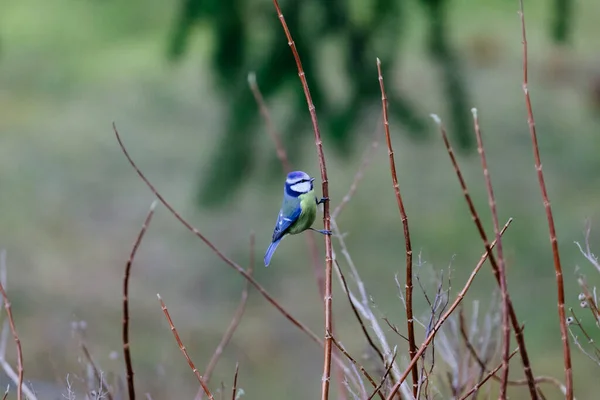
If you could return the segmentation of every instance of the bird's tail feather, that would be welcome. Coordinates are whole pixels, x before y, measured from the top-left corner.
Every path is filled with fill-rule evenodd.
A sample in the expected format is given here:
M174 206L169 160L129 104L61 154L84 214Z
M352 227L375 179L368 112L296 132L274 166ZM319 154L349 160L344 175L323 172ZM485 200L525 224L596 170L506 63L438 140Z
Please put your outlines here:
M265 266L268 267L270 262L271 258L273 255L281 240L281 238L280 238L270 244L265 254L264 259Z

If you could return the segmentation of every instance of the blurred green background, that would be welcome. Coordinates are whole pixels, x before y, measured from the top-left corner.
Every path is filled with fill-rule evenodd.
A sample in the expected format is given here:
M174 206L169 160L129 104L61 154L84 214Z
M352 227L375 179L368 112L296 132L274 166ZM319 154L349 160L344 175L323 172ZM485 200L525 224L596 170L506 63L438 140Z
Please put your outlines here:
M224 252L243 265L248 265L249 232L256 232L256 278L299 319L321 334L323 313L304 238L289 238L278 250L269 269L262 268L262 253L270 240L284 177L249 90L241 85L228 89L213 65L218 32L207 22L194 23L183 53L173 62L173 33L181 20L181 3L159 1L23 0L0 3L0 244L8 253L8 289L23 347L26 380L63 383L66 376L82 376L81 354L72 335L71 321L86 320L88 346L102 370L123 375L121 336L122 275L131 247L153 197L121 154L110 125L115 121L134 159L172 204ZM521 41L517 2L456 0L445 5L446 30L466 93L466 112L475 105L479 112L501 220L516 219L505 238L509 289L519 317L524 323L535 374L548 374L564 380L556 306L555 279L545 217L534 168L522 91ZM371 47L372 64L348 79L367 82L359 118L340 131L353 144L347 148L330 133L324 132L332 205L336 206L350 186L363 148L369 145L381 116L375 56L401 62L383 64L388 90L408 99L424 123L418 141L399 117L391 122L400 183L409 219L415 252L439 271L452 261L454 294L484 251L436 129L426 116L436 112L448 123L454 141L464 140L460 160L475 202L492 232L478 156L469 145L473 132L454 132L452 104L442 89L448 81L427 46L428 10L417 0L402 3L402 26L397 41L388 37L381 56ZM584 221L600 219L600 26L600 2L581 0L575 3L570 41L559 45L552 36L553 1L526 1L530 62L530 84L547 184L555 215L569 307L578 305L575 266L581 266L592 284L599 281L572 242L583 240ZM237 305L243 281L160 205L135 262L131 283L131 341L138 397L150 392L154 399L192 398L197 389L196 381L177 348L155 297L158 291L167 304L183 340L200 370L207 364ZM248 308L210 383L215 390L223 380L229 388L236 360L240 362L240 385L248 398L314 399L320 391L322 352L256 293L251 292ZM403 234L390 180L386 151L382 142L354 198L338 221L379 313L404 329L404 317L393 275L404 276ZM304 139L285 138L297 168L319 176L307 109L296 100L302 90L296 77L288 89L268 101L277 127ZM263 55L263 59L294 65L270 0L248 0L240 16L255 19L259 36L271 37L279 58ZM358 357L366 349L339 285L334 280L334 309L337 337ZM319 56L313 59L316 80L336 82L342 45L308 37ZM577 399L592 399L600 389L597 367L572 345ZM218 156L226 143L233 154L250 153L252 160L237 177L223 173ZM246 139L225 140L238 99L240 110L256 116ZM487 302L495 284L487 266L477 279L466 300ZM334 103L350 96L341 82L331 89ZM335 128L336 113L322 115L321 126ZM415 293L418 315L428 315L422 294ZM520 360L514 358L510 376L521 379ZM526 396L526 388L509 388L514 399ZM14 344L10 341L7 358L15 366ZM237 69L234 78L243 82L249 70ZM598 233L592 232L592 245L599 252ZM547 388L548 398L561 398L554 388ZM289 128L291 115L304 123ZM243 67L258 68L259 63L245 62ZM283 11L298 6L285 1ZM304 31L291 32L300 41Z

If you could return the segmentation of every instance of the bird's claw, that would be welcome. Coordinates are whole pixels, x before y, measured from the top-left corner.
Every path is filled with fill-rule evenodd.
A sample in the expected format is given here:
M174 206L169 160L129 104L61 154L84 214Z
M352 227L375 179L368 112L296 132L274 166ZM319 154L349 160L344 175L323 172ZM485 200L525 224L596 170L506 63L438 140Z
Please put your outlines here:
M324 202L329 200L329 198L327 197L323 197L319 200L317 200L317 205L324 203Z

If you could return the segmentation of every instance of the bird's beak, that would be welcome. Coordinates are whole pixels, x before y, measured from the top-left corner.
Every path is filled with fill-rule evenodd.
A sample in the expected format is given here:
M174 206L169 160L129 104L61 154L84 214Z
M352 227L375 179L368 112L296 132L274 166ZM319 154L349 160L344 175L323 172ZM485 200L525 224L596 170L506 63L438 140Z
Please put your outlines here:
M311 184L315 179L314 177L310 179Z

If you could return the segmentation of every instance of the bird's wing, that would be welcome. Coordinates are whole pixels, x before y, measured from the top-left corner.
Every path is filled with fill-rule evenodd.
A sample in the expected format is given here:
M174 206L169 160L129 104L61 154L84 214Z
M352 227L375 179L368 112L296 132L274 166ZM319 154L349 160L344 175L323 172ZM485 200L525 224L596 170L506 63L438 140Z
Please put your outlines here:
M298 219L302 211L300 201L289 202L289 201L283 204L278 216L274 230L272 240L273 242L283 237L288 228Z

